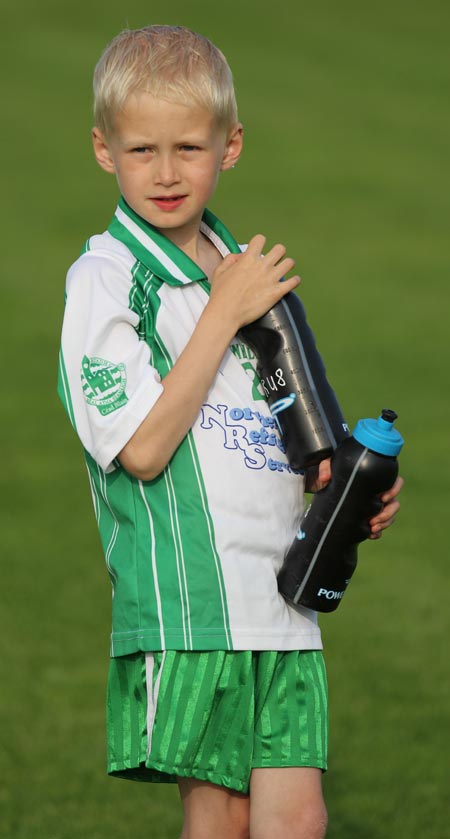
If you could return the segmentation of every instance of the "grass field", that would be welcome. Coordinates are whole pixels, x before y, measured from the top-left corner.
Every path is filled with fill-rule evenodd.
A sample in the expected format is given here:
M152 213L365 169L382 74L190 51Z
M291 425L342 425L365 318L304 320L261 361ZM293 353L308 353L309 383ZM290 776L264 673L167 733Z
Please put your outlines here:
M281 239L296 256L303 279L302 296L333 383L351 425L385 406L396 408L405 441L401 470L406 479L401 517L380 543L361 546L359 569L338 612L323 619L331 698L331 767L324 781L330 819L328 839L445 839L449 836L449 757L448 582L449 354L449 39L450 6L442 1L316 2L231 2L222 10L198 0L96 4L26 0L2 9L2 155L2 330L5 377L2 399L2 546L0 670L0 839L175 839L180 823L176 792L172 787L137 785L109 779L104 774L104 686L107 667L110 593L94 521L81 451L54 393L65 273L87 236L106 228L117 198L114 181L95 168L89 144L91 71L103 46L120 28L154 22L181 23L203 32L221 45L234 70L246 140L245 154L235 171L224 176L212 207L244 242L255 232L265 232L272 243Z

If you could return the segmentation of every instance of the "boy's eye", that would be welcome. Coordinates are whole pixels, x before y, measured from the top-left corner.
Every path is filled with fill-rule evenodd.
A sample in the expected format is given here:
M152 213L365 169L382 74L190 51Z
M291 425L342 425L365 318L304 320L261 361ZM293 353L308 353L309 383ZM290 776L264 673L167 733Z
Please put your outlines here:
M180 147L182 151L197 151L199 147L194 145L186 144L184 144Z
M132 150L137 153L145 153L151 150L147 147L136 147L136 148Z

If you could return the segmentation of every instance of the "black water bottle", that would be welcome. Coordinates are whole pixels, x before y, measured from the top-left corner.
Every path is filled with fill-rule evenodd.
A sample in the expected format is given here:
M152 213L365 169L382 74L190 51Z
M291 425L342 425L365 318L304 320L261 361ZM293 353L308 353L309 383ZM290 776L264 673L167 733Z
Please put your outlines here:
M289 602L323 612L335 611L340 602L357 565L357 544L370 536L369 521L382 507L379 495L392 487L398 474L397 457L403 445L403 439L393 425L397 415L393 410L383 410L379 419L365 419L358 422L352 435L339 444L331 459L331 480L327 487L317 493L303 517L296 538L287 555L278 577L279 591Z
M290 291L265 315L240 330L242 338L255 351L257 368L271 412L277 422L290 466L296 469L303 469L316 464L332 454L339 442L347 437L349 432L334 392L327 379L324 364L315 344L314 336L307 322L304 308L298 296Z

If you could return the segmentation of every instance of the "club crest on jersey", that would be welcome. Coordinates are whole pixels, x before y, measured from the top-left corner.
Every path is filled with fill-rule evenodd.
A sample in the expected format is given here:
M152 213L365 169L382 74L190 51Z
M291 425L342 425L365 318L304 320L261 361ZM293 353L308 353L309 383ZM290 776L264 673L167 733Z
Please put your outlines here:
M81 375L82 386L85 399L87 403L94 406L105 416L123 406L128 400L125 390L127 380L125 367L123 363L115 364L101 358L84 356L82 360Z

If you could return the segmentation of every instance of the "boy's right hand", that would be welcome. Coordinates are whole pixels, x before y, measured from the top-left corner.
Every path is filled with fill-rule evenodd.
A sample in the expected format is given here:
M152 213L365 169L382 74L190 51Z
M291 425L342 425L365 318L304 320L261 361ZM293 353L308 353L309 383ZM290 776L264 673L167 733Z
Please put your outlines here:
M287 293L297 287L300 282L300 276L293 276L280 282L287 272L291 271L295 264L293 259L285 256L286 248L280 244L275 245L265 254L261 253L267 240L262 234L257 234L251 240L246 250L241 254L231 254L226 257L214 273L211 282L211 292L209 306L217 308L221 318L229 319L236 332L243 326L262 316Z

